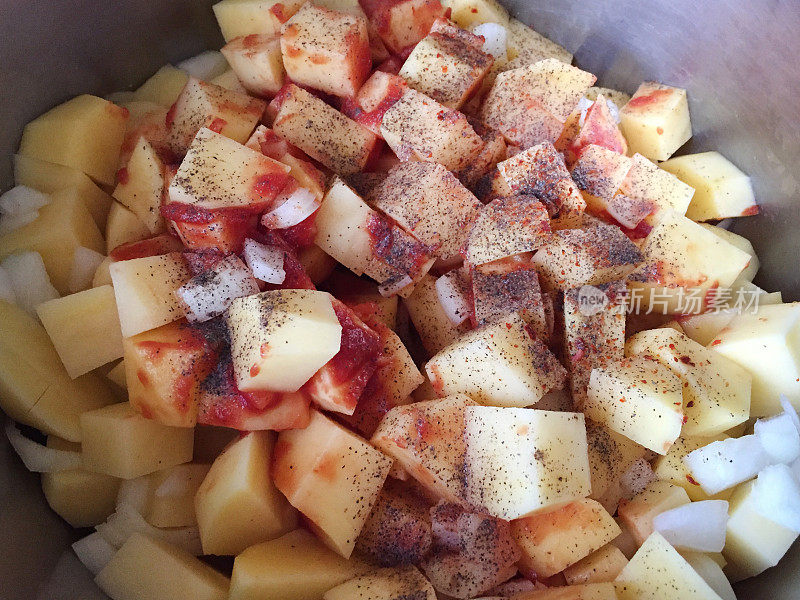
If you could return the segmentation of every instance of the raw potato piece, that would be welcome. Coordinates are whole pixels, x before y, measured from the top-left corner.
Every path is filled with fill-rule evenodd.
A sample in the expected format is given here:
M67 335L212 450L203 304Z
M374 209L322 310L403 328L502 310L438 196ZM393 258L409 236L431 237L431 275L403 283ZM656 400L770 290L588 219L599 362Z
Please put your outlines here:
M639 357L633 357L609 363L592 371L584 407L587 417L604 424L614 431L663 456L680 434L683 418L682 384L676 375L655 360Z
M565 413L527 409L472 406L466 408L465 419L466 462L467 466L466 485L469 502L496 517L507 520L517 519L585 497L591 490L584 415L577 413Z
M136 532L114 555L111 560L97 576L95 580L99 587L115 600L226 600L228 596L229 579L185 551L158 540Z
M129 337L176 320L184 316L184 312L174 292L192 277L181 253L169 253L164 255L114 262L109 266L115 293L123 337Z
M378 138L371 132L354 121L305 90L293 84L289 84L281 94L282 100L273 124L274 131L283 138L337 173L345 175L355 173L364 169Z
M92 95L81 95L52 109L26 125L19 148L19 154L33 157L42 160L75 168L82 171L101 184L114 185L117 168L117 162L125 131L128 112L112 103Z
M750 179L732 163L718 152L706 152L673 158L661 164L661 168L673 174L681 180L695 189L695 193L685 215L695 221L705 221L732 217L756 215L759 211Z
M204 554L225 555L237 555L252 545L279 537L297 527L297 513L278 491L271 479L271 464L274 454L275 435L270 432L261 431L249 433L229 445L215 461L199 488L194 501Z
M625 524L625 529L631 533L637 546L641 545L654 531L653 520L657 515L669 510L688 504L690 500L684 489L665 481L653 481L645 489L629 501L624 501L619 508L619 518Z
M734 246L747 253L751 256L750 262L731 287L736 288L742 282L752 282L760 266L759 261L752 244L747 238L720 227L701 222L701 226Z
M408 89L399 100L385 112L381 125L381 133L384 139L401 161L417 160L438 163L451 171L460 171L474 160L482 150L484 143L462 113L444 106L433 99L413 89Z
M285 71L280 46L280 38L261 34L252 34L233 39L220 50L233 69L234 76L247 91L258 96L272 96L278 93L283 85Z
M475 25L491 22L500 24L506 26L509 21L509 15L507 11L500 3L495 0L448 0L447 5L451 10L451 17L453 21L463 28L467 29Z
M455 395L444 398L416 403L393 408L386 415L371 439L371 443L398 462L408 474L412 476L435 496L455 504L465 504L464 472L465 449L463 434L465 409L475 403L467 396Z
M677 551L659 533L653 533L641 547L616 579L616 589L619 600L662 600L666 597L696 600L721 600L719 596Z
M151 235L148 227L131 211L120 203L115 201L111 205L106 225L105 234L106 243L105 248L105 252L110 254L113 250L122 245L143 240L147 238Z
M281 47L286 74L292 82L341 97L354 97L371 71L371 54L366 19L307 3L282 26Z
M211 467L207 464L183 464L156 472L149 477L152 493L144 516L151 525L161 528L186 527L197 526L197 518L194 504L197 491Z
M700 501L712 499L727 499L730 495L730 491L724 491L713 496L706 494L700 485L692 476L683 459L690 453L716 441L720 441L729 438L725 433L710 437L681 437L675 442L666 455L657 458L653 464L653 471L658 479L683 488L692 501Z
M678 331L666 328L638 332L626 341L626 355L644 355L656 359L681 379L683 383L684 412L686 420L681 431L685 436L712 436L726 431L747 420L750 414L751 377L747 371L731 360L712 350L707 349Z
M511 18L508 22L507 30L508 34L507 44L508 48L508 62L501 70L509 70L527 66L548 58L556 59L568 65L572 63L573 56L566 49L545 37L515 18Z
M591 144L583 149L571 170L571 175L577 186L582 191L585 201L596 211L608 210L615 195L621 186L631 167L631 159L617 152L598 145Z
M619 503L625 494L622 488L622 479L633 465L647 454L646 449L603 425L587 419L586 423L588 452L589 458L592 489L591 497L599 502L611 513L615 513Z
M145 138L141 137L137 141L134 149L125 167L119 171L117 178L118 182L112 196L130 210L146 225L151 234L156 234L164 231L165 227L164 221L160 211L164 187L165 166L154 148Z
M119 318L113 289L109 284L53 300L37 306L37 313L53 343L70 377L75 378L121 357L123 352Z
M567 372L544 344L529 333L525 322L518 313L513 313L500 322L469 332L441 351L428 362L425 368L434 388L440 396L464 393L485 404L500 406L524 407L534 405L548 392L562 387Z
M515 600L618 600L615 590L614 584L608 583L591 583L593 584L573 585L541 589L522 593L515 596Z
M304 4L304 0L223 0L212 7L226 43L237 37L255 34L274 36L280 33L281 26Z
M392 465L392 460L360 438L317 412L313 410L311 422L306 429L281 432L274 450L273 477L276 486L287 498L289 502L309 519L315 532L329 547L346 558L350 557L358 535L367 519Z
M312 534L303 529L297 529L277 539L252 546L237 556L234 562L229 600L252 600L256 598L263 600L321 600L326 591L352 578L373 570L373 568L356 559L347 560L330 550Z
M323 595L324 600L401 600L411 598L415 600L437 600L436 592L431 584L415 566L408 566L395 569L383 569L371 574L357 577L330 590Z
M333 309L332 298L328 293L311 290L275 290L234 300L227 312L227 321L231 339L231 352L237 385L241 391L260 391L295 392L340 350L342 327Z
M611 582L616 578L628 562L628 560L619 548L610 543L589 555L563 571L566 581L570 585Z
M389 50L393 53L400 54L417 43L427 35L436 19L445 16L446 11L439 0L398 0L391 2L383 2L379 0L361 0L362 7Z
M168 427L144 418L126 402L83 413L80 418L82 433L82 454L88 469L125 479L131 479L172 466L188 462L192 459L193 429Z
M620 127L628 143L631 153L639 153L652 160L665 161L686 142L691 138L692 131L686 90L669 86L654 82L644 82L639 87L631 99L620 111Z
M436 288L436 279L429 275L425 275L417 284L411 294L403 300L415 329L420 336L423 346L429 355L435 354L456 341L468 329L466 324L454 325L442 308Z
M542 577L549 577L562 571L605 545L620 534L621 530L612 517L597 501L589 499L580 499L545 514L538 514L513 521L512 528L516 540L522 551L521 567Z
M184 71L168 64L161 68L134 92L134 100L152 102L168 108L174 104L188 80L188 74Z
M652 225L657 225L670 210L679 215L685 214L695 193L695 189L669 172L658 167L645 157L640 154L634 154L631 160L630 167L619 188L621 194L633 199L649 203L651 210L645 221Z

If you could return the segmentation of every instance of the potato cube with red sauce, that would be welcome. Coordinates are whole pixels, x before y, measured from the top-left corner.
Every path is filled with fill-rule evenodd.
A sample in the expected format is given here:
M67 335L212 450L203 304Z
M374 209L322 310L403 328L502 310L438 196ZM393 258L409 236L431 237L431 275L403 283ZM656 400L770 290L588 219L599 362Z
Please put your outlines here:
M245 36L238 37L230 41L220 50L230 65L241 84L247 91L258 96L273 96L279 92L283 85L285 70L278 37L261 34L253 34Z
M274 36L279 33L282 25L303 5L305 0L222 0L213 6L214 13L224 38L228 42L235 38L255 34Z
M387 110L402 97L408 85L404 79L398 75L379 70L375 70L358 91L354 99L343 99L341 110L348 116L369 130L377 136L382 137L380 128L383 117Z
M402 54L404 50L415 45L429 33L432 25L437 18L444 17L446 13L446 9L439 0L361 0L362 7L389 50L396 54Z

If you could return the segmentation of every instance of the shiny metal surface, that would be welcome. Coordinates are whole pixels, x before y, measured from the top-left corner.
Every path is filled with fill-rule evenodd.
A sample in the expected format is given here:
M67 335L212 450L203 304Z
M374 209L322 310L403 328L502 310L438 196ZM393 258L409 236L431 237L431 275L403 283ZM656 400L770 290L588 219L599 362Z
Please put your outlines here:
M800 54L800 2L796 0L715 0L709 3L692 0L508 0L504 2L518 17L574 52L578 66L598 74L600 84L632 92L644 78L688 88L695 134L688 151L718 149L752 177L763 214L737 223L732 229L752 239L763 263L756 282L770 291L781 289L786 300L800 300L800 274L796 265L800 247L795 231L800 225L800 122L796 108L800 82L797 58ZM119 0L113 3L84 0L0 0L0 51L4 64L0 76L0 113L4 127L0 142L0 190L11 185L11 159L24 123L67 97L86 92L103 94L137 85L166 61L176 61L221 43L207 0ZM2 438L0 450L0 600L71 600L101 597L88 586L90 579L64 551L74 534L47 509L38 487L38 477L25 472ZM796 546L780 567L737 587L740 598L787 600L800 598L800 549Z

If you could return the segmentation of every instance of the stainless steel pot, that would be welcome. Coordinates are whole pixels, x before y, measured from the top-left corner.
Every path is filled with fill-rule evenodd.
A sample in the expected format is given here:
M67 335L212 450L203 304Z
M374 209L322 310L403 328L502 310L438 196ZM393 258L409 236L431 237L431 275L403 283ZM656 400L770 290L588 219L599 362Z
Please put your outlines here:
M756 282L770 291L782 290L786 300L800 300L800 273L795 263L800 249L794 234L800 223L800 120L797 108L800 79L795 61L800 54L800 3L796 0L716 0L708 3L695 0L506 0L506 4L519 18L575 53L578 65L597 74L601 84L632 92L644 78L688 88L694 128L690 151L718 149L752 177L763 214L736 223L734 230L752 239L763 265ZM32 1L0 0L0 54L5 65L0 73L0 114L5 127L0 140L0 190L12 186L11 159L25 122L73 95L87 92L103 94L136 86L165 62L176 61L222 43L207 0L118 0L114 3L85 0ZM4 436L0 445L0 600L68 600L102 598L76 560L65 550L75 534L46 507L36 476L27 472L10 452ZM797 599L800 595L800 548L796 547L779 567L738 586L739 598Z

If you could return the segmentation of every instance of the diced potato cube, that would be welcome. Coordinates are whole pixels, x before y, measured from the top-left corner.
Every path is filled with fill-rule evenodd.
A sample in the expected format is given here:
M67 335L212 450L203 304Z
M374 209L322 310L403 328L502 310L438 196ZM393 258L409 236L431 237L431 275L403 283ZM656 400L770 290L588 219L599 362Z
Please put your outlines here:
M274 130L282 137L337 173L345 175L361 171L365 166L377 141L377 137L368 130L310 93L294 84L290 84L284 88L281 104L273 124Z
M692 501L701 501L711 499L727 499L730 495L730 491L725 491L712 497L705 493L700 485L692 476L683 458L693 451L716 441L720 441L729 437L725 434L719 434L708 437L681 437L675 442L666 455L658 457L653 464L653 472L659 480L666 481L674 485L682 487Z
M226 314L231 337L231 352L237 384L241 391L262 391L295 392L341 349L342 327L333 308L331 296L327 293L310 290L276 290L234 300ZM310 347L307 342L312 338L315 342Z
M347 559L352 553L358 534L366 521L392 465L391 459L333 421L314 411L309 425L306 429L285 431L280 434L274 451L273 478L277 487L287 498L292 505L303 513L313 525L314 530L329 547Z
M619 509L619 516L633 536L636 545L642 545L645 541L654 531L653 520L658 514L689 503L689 497L684 489L666 481L656 481L651 483L641 492L632 499L621 503Z
M633 357L609 363L592 371L584 407L587 417L604 424L614 431L659 454L665 454L680 434L683 421L682 385L680 379L668 369L654 360L641 357Z
M83 436L82 443L82 453L88 469L125 479L130 479L190 461L192 457L193 433L191 429L169 427L143 417L127 403L121 403L82 413L80 419Z
M185 86L189 78L187 72L168 64L162 67L134 92L134 99L137 101L148 101L168 108L172 106Z
M107 374L106 372L106 377L118 386L124 389L127 389L127 385L126 380L124 359L118 362Z
M598 146L621 156L627 155L627 143L617 124L617 122L605 97L601 95L584 111L575 109L568 117L561 135L556 143L557 147L565 153L565 158L568 164L573 164L587 151L590 146Z
M571 170L571 175L577 186L582 192L585 200L596 211L607 210L609 203L622 185L632 165L631 159L624 155L599 145L590 144L584 148Z
M338 586L324 593L323 600L401 600L407 598L413 598L417 600L437 600L436 592L428 579L415 567L411 565L394 569L382 569L372 574L359 576Z
M191 278L191 274L181 254L176 252L162 255L115 262L109 266L115 293L123 337L129 337L174 321L184 316L184 311L174 292Z
M203 128L198 132L168 189L170 201L194 206L203 209L269 207L289 180L289 167L240 144L207 128Z
M225 555L237 555L252 545L279 537L297 527L297 514L276 488L271 478L271 462L274 455L275 435L269 432L261 431L250 433L229 445L215 461L199 488L195 500L195 506L204 554Z
M122 337L113 287L106 285L49 301L37 307L37 314L48 333L70 377L75 378L121 357L123 352L122 345Z
M604 546L620 533L620 529L610 514L595 500L581 498L553 511L522 518L512 522L512 529L514 536L522 551L521 567L542 577L549 577L560 572Z
M324 593L341 583L372 570L370 566L356 559L347 560L327 548L312 534L303 529L297 529L277 539L252 546L237 556L234 562L229 600L250 600L257 598L264 600L322 600Z
M709 348L732 360L752 375L751 416L757 417L773 415L780 412L779 397L784 394L796 407L800 406L800 348L796 348L800 327L800 303L781 304L760 306L756 312L747 312L734 316L733 320L709 343Z
M16 185L24 185L48 194L66 189L73 189L75 194L83 201L100 230L104 230L106 221L112 201L109 195L99 187L83 172L72 167L49 162L30 156L15 154L14 159L14 176Z
M150 479L152 492L144 516L151 525L162 528L187 527L198 525L195 508L195 496L210 468L209 464L183 464L152 473Z
M756 254L752 243L747 238L720 227L704 223L700 223L704 228L743 251L747 253L751 256L750 262L731 287L736 288L739 283L745 281L752 282L760 266L758 258Z
M620 109L631 100L631 95L615 89L595 86L588 89L584 97L593 102L601 95L615 104L618 109Z
M381 125L381 133L387 144L402 161L415 160L438 163L451 171L459 171L469 164L482 150L484 143L461 112L448 108L431 98L413 89L408 89L399 100L385 112Z
M280 46L280 38L261 34L252 34L246 36L238 37L228 42L221 50L233 70L235 77L248 92L260 96L273 96L278 93L283 85L285 71Z
M617 597L614 584L610 583L589 583L591 584L572 585L540 589L521 593L514 596L516 600L617 600Z
M482 40L473 34L459 29L444 19L438 19L430 33L415 46L400 70L399 75L406 80L409 86L450 108L459 109L480 85L484 77L493 63L493 57L482 50Z
M19 154L75 168L82 171L101 184L114 185L119 154L125 132L128 112L112 103L92 95L82 95L56 107L26 125L19 148Z
M508 154L504 136L499 132L485 125L476 118L468 116L468 121L484 143L482 150L468 165L455 174L463 184L471 189L477 189L479 182L491 171L495 169L497 164L507 158Z
M451 10L451 17L453 21L461 27L467 29L475 25L491 22L500 24L506 26L509 20L509 16L508 12L500 3L495 0L449 0L445 3Z
M304 0L223 0L212 7L226 43L238 37L256 34L274 36L280 33L281 26L304 4Z
M456 341L461 335L467 331L467 326L463 324L456 326L448 317L441 305L436 287L436 281L431 275L427 275L419 281L410 295L403 300L415 329L420 336L423 346L429 355L435 354Z
M586 419L587 441L592 489L591 498L597 500L611 513L616 512L617 507L623 496L621 481L624 475L635 462L645 457L646 449L603 425Z
M579 413L564 413L530 409L471 406L466 408L464 438L466 442L466 484L468 501L493 516L507 520L528 516L588 496L591 488L584 416Z
M639 87L631 99L620 111L620 127L627 140L632 153L640 153L652 160L665 161L687 141L691 138L692 131L686 90L669 86L654 82L644 82Z
M681 215L685 214L695 192L694 188L688 185L669 172L662 169L640 154L633 154L630 169L619 187L620 193L634 199L645 201L651 204L651 211L646 220L649 224L656 225L665 215L669 210Z
M99 473L94 473L81 468L42 474L42 489L49 505L53 510L73 527L92 527L103 522L114 512L117 495L120 485L120 479ZM48 435L47 448L80 452L80 446Z
M264 101L202 81L191 77L167 115L168 137L168 144L172 151L180 156L184 154L201 128L208 128L222 135L242 144L247 140L264 113L266 106Z
M399 165L390 170L387 177L373 191L369 201L373 207L387 215L424 244L438 247L437 257L445 261L457 258L482 207L481 203L460 183L456 177L441 165L423 162L407 162Z
M566 49L535 31L517 19L512 18L508 21L507 30L508 62L502 70L509 70L527 66L545 59L554 58L568 65L572 63L573 56Z
M566 580L569 585L588 584L594 583L613 582L628 562L628 560L619 548L611 544L608 544L565 569L564 574Z
M241 93L247 93L248 90L244 87L242 83L238 78L234 70L231 68L210 80L210 83L229 90Z
M645 542L616 579L616 589L619 600L663 600L666 589L669 597L702 600L720 600L719 596L677 551L659 533L654 533Z
M531 336L524 321L518 313L514 313L501 321L467 333L434 356L426 365L426 371L434 387L441 396L464 393L485 404L500 406L524 407L533 405L552 389L561 389L567 373L555 357L541 341Z
M706 152L673 158L659 166L695 189L695 193L686 213L687 217L696 221L704 221L757 214L759 210L755 198L750 178L718 152Z
M136 532L114 555L111 560L95 579L99 587L115 600L226 600L228 596L229 579L183 550Z
M362 7L389 50L396 54L402 55L404 51L413 46L428 34L432 25L437 18L444 17L447 12L439 0L399 0L391 2L384 2L380 0L362 0Z
M119 172L117 185L113 193L113 197L130 210L146 225L152 235L165 231L165 225L160 211L164 188L164 173L165 167L155 148L142 136L137 141L135 147L126 166Z
M52 285L62 294L69 294L69 279L73 264L75 248L84 247L102 253L104 249L102 236L80 196L78 188L67 188L51 194L49 203L40 209L38 218L32 222L0 237L0 260L18 251L31 251L40 253Z
M726 539L723 556L727 562L724 570L729 579L734 582L757 575L765 570L778 564L797 538L798 534L770 520L755 510L753 496L754 481L749 481L735 488L729 500L729 519L727 524Z
M69 377L45 329L31 316L18 306L4 301L0 301L0 322L4 323L0 331L0 406L13 419L49 434L73 442L81 442L79 417L81 413L99 408L115 402L112 393L94 374L87 374L74 380Z
M463 477L465 444L463 437L465 408L475 403L466 395L455 395L449 397L410 404L393 408L386 415L371 439L371 443L402 465L403 469L434 495L451 503L464 504L466 491Z
M533 256L532 262L539 273L543 287L550 290L576 288L586 285L604 284L623 279L642 263L643 257L636 245L615 226L600 223L596 226L586 229L567 229L554 232L549 242Z
M151 235L148 227L130 210L118 202L113 202L110 209L105 230L106 247L105 249L107 253L122 245L143 240Z
M371 69L371 54L366 19L307 3L282 26L281 48L287 75L293 82L338 96L353 97L368 77Z

